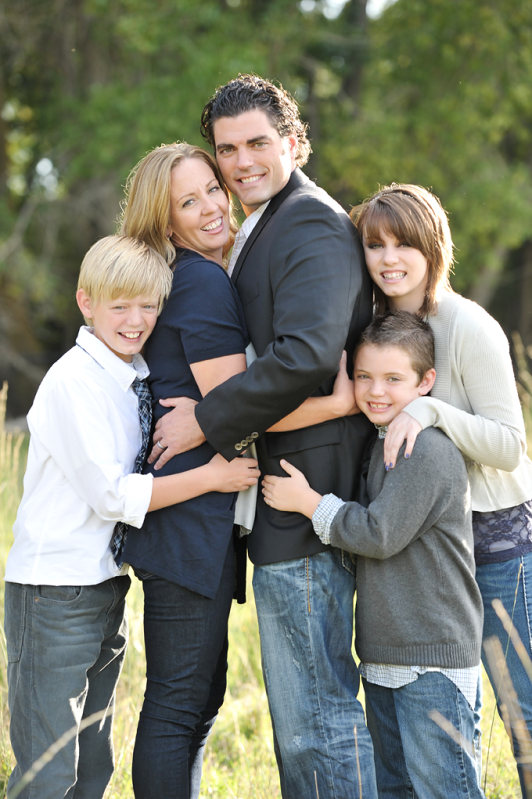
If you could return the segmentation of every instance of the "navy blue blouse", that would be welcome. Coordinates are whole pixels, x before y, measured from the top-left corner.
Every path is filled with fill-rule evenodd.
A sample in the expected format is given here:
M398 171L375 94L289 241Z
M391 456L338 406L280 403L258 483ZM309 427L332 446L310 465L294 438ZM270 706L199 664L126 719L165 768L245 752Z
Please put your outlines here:
M159 404L158 399L185 396L199 401L202 397L189 364L244 352L248 341L243 313L237 292L225 271L215 263L190 250L181 250L176 262L171 293L145 349L145 356L150 369L149 381L154 401L154 422L170 410ZM124 561L210 598L216 594L232 530L236 494L212 492L176 505L148 513L141 529L130 528L124 552ZM206 464L216 452L206 441L197 448L173 457L163 468L157 471L147 464L144 471L158 477L178 473Z

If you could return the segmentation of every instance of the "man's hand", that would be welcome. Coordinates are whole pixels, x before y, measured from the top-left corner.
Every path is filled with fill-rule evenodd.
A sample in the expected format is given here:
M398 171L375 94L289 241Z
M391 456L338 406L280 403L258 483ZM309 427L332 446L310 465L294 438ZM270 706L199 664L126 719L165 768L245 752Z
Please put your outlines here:
M395 466L399 450L406 439L407 443L405 450L404 457L409 458L412 453L416 438L423 428L416 420L405 411L402 411L388 426L384 443L384 461L387 470Z
M323 497L311 488L304 474L285 460L281 460L280 465L291 476L287 478L266 475L262 482L264 496L266 504L278 510L298 512L311 518Z
M206 439L196 419L194 411L196 401L186 397L165 399L158 401L165 407L175 407L172 411L164 415L156 424L153 440L155 445L149 455L148 462L152 463L156 462L154 469L159 471L174 455L182 453L201 445Z

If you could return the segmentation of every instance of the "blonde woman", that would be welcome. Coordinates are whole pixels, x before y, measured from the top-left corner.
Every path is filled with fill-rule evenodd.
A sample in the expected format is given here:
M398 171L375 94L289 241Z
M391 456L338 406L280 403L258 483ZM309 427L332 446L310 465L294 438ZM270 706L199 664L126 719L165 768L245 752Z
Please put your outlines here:
M124 561L130 563L143 583L145 602L144 617L147 666L147 685L133 757L133 783L136 797L142 799L199 796L203 748L225 694L227 661L227 621L233 593L235 574L232 534L236 494L209 493L200 498L150 514L141 530L131 530L124 551ZM215 161L206 151L183 142L156 148L139 163L129 178L121 232L143 240L167 259L174 271L172 290L145 353L150 369L150 385L154 400L154 420L159 420L175 404L165 398L182 398L180 402L195 403L216 386L246 368L245 351L248 341L242 309L235 289L223 267L223 257L235 237L230 198ZM343 367L333 397L313 398L299 419L297 411L273 429L277 431L310 424L354 412L350 387ZM210 461L215 451L207 441L200 446L170 459L156 474L175 474ZM156 445L164 450L164 440Z

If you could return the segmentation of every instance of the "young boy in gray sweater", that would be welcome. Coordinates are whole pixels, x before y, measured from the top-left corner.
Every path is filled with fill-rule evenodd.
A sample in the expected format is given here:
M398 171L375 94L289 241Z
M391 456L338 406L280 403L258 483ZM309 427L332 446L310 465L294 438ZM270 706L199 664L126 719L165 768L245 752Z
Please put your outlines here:
M421 432L410 459L399 458L393 471L385 468L383 448L387 425L415 398L428 394L435 380L433 336L429 325L413 314L398 311L376 317L363 334L355 355L354 390L358 408L376 425L379 434L372 451L366 481L365 503L343 501L333 495L321 496L310 487L303 474L282 459L281 463L290 478L266 476L262 484L266 503L279 510L300 512L310 518L322 542L357 554L356 651L360 658L366 696L367 722L374 744L379 799L418 796L425 798L482 797L475 759L475 704L478 690L482 621L482 602L475 575L468 481L463 457L446 435L434 427Z

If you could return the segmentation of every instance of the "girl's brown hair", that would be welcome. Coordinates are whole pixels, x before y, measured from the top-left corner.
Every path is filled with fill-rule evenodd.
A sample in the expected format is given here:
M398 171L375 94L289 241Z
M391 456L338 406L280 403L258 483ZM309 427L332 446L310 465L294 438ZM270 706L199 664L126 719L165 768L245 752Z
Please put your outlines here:
M392 184L383 188L372 197L351 210L350 216L361 235L366 241L379 240L381 230L401 241L405 241L424 255L427 260L428 278L424 301L418 312L423 315L435 314L437 310L437 291L441 287L451 290L449 276L454 260L451 234L446 213L437 197L422 187L411 184ZM376 312L380 314L386 312L389 308L386 296L379 287L375 285Z
M119 220L120 234L144 241L164 258L169 265L174 261L176 254L176 246L166 235L170 222L171 198L171 172L184 161L195 158L201 160L211 168L229 202L229 211L230 233L228 241L224 248L224 255L228 252L234 241L237 229L231 198L215 159L206 151L199 147L182 142L177 142L169 145L162 145L149 152L134 168L128 177L125 191L126 195Z

